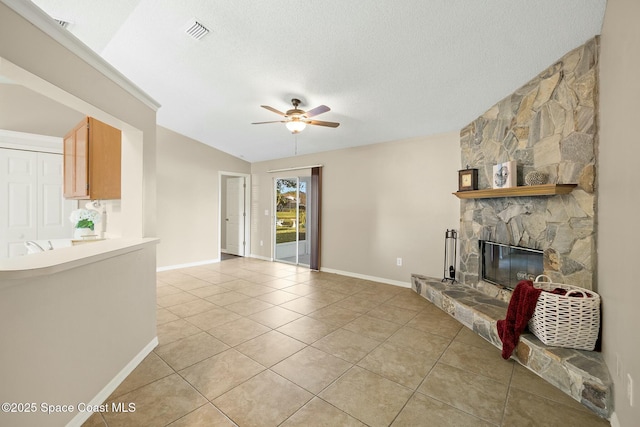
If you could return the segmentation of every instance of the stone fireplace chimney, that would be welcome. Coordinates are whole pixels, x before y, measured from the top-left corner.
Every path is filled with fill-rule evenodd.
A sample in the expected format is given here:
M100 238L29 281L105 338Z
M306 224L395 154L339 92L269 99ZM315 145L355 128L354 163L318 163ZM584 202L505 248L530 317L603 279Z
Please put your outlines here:
M487 240L504 244L543 250L544 272L554 281L596 290L596 275L595 228L597 196L595 181L598 136L597 117L598 95L597 90L599 38L595 37L567 54L532 80L495 105L461 131L461 164L479 169L479 189L491 188L491 178L494 165L512 160L518 161L518 185L524 185L523 176L532 171L547 173L549 184L579 184L572 192L566 195L515 197L461 200L460 249L459 282L475 287L481 286L479 240Z

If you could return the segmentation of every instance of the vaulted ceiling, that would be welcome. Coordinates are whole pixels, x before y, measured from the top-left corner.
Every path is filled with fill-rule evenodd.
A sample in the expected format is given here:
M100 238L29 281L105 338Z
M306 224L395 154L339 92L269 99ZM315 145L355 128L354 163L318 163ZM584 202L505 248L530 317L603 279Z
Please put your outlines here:
M607 0L348 0L299 1L291 0L108 0L32 0L52 17L71 22L66 28L162 105L157 115L158 124L252 162L458 130L569 51L600 32ZM332 110L315 118L342 123L338 128L311 126L294 136L280 123L255 125L251 122L278 120L279 116L259 106L265 104L286 112L292 98L300 98L304 111L325 103ZM211 32L197 41L184 32L194 18Z

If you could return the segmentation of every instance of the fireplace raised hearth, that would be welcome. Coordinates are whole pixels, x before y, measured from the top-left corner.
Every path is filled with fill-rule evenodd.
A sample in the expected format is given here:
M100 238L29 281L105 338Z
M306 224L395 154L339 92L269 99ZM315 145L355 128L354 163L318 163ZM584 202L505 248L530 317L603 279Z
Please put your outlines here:
M526 367L603 418L609 419L612 413L613 391L613 382L601 353L557 347L547 346L531 333L526 332L520 336L520 340L512 357ZM453 317L501 350L502 344L497 333L496 322L506 317L508 302L488 295L470 287L459 283L442 283L440 279L412 273L412 287L416 292ZM496 350L495 358L500 358L500 352Z

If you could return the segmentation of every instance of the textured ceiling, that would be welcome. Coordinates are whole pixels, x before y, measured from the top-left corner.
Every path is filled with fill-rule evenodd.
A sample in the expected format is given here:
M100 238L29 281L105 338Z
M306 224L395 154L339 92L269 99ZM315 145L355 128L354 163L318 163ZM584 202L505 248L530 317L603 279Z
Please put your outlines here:
M88 45L162 105L158 113L158 124L251 162L440 133L459 129L566 53L600 32L607 0L376 0L330 0L307 2L291 0L180 0L34 0L35 4L54 17L73 22L67 29ZM316 119L342 123L337 129L311 126L295 137L281 124L250 125L256 121L278 120L279 116L259 107L262 103L286 112L293 97L301 99L305 110L324 104L332 109ZM186 24L194 17L212 31L200 41L193 40L184 33Z

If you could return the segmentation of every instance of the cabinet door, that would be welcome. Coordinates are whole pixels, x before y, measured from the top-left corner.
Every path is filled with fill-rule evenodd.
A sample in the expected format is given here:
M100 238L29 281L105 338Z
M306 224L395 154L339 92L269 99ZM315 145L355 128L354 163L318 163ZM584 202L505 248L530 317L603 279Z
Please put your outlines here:
M64 137L64 194L65 198L81 198L88 196L88 182L89 141L87 123L86 118Z
M75 157L74 197L81 197L88 196L89 192L88 167L89 165L89 148L88 131L86 121L74 130L75 138L74 136L75 149L74 151Z
M73 131L66 135L63 142L64 162L64 198L73 198L75 190L75 136Z
M89 120L89 180L90 187L88 193L91 199L119 199L121 196L121 131L107 124L90 117Z

